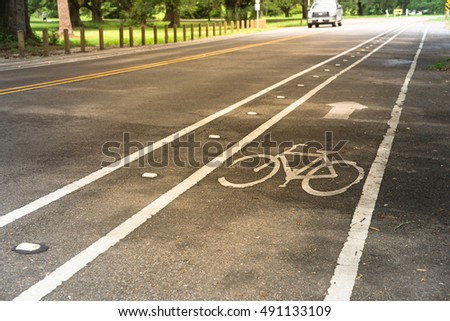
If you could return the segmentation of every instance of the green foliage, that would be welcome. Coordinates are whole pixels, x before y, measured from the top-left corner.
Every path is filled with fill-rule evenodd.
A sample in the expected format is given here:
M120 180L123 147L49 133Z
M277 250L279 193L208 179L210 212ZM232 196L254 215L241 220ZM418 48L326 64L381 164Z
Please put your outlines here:
M58 16L57 2L54 0L28 0L28 11L29 15L35 14L37 16L41 17L44 12L46 13L48 18L57 18Z
M356 15L358 11L358 2L360 2L362 6L363 12L366 15L384 15L387 9L392 14L393 9L397 8L421 11L424 13L444 13L444 0L340 0L339 2L343 7L346 14Z
M270 0L284 13L285 17L289 17L292 14L291 11L294 8L299 4L298 0Z
M120 3L116 0L113 0L109 1L103 1L102 4L101 8L102 8L103 17L107 19L117 19L121 18L121 11L123 10L120 5Z
M345 15L357 15L358 10L358 6L357 1L353 0L341 0L338 2L342 5L344 12Z
M445 60L447 61L441 61L434 64L430 66L429 67L430 70L443 71L450 71L450 58L449 58Z
M49 38L49 45L57 45L58 43L59 37L58 33L58 29L50 29L48 30Z
M270 0L267 0L263 2L261 6L262 12L269 17L278 16L282 15L283 13L277 4Z
M215 18L219 18L223 17L222 6L222 0L183 0L180 7L181 11L181 18L194 19Z
M420 11L422 11L426 13L440 13L440 14L444 13L444 1L434 0L411 0L409 6L408 4L408 9Z
M0 50L8 50L17 45L17 36L15 36L7 34L0 33Z
M131 9L129 17L133 21L131 22L145 24L147 20L155 11L156 4L156 0L134 0Z
M224 2L226 9L226 19L229 20L242 20L247 19L248 15L252 10L252 6L250 6L250 0L224 0Z

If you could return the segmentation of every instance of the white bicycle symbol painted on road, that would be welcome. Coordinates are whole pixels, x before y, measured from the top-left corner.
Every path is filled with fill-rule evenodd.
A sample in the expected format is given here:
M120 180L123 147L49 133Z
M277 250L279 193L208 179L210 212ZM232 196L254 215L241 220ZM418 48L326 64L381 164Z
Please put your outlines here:
M240 188L247 188L264 182L272 177L283 167L285 175L285 182L278 187L286 187L288 183L294 180L302 180L302 187L304 191L312 195L319 196L331 196L340 194L346 192L352 186L360 182L364 176L364 170L354 162L341 159L336 159L330 160L329 155L335 152L319 150L313 153L300 151L296 151L297 148L307 146L304 144L297 144L275 156L268 154L259 154L244 156L233 161L231 167L237 171L242 168L246 171L229 175L235 176L228 181L224 176L218 179L219 183L225 187ZM306 157L313 160L301 168L291 167L287 157ZM242 182L248 175L250 166L252 169L252 177L255 173L259 173L260 177L249 182Z

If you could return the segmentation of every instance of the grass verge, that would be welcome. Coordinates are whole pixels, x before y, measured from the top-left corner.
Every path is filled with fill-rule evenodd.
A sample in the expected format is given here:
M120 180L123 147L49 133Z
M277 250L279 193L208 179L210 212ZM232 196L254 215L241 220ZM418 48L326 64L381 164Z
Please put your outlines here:
M450 58L448 58L444 61L441 61L437 62L434 64L429 66L430 71L431 70L438 71L450 71Z

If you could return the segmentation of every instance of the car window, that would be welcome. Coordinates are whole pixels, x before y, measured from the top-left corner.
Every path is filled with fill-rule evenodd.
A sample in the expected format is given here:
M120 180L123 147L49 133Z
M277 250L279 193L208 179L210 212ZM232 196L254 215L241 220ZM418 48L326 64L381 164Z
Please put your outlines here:
M333 9L334 7L334 5L330 3L324 3L318 2L320 3L315 3L312 7L312 9L322 9L326 10L329 9Z

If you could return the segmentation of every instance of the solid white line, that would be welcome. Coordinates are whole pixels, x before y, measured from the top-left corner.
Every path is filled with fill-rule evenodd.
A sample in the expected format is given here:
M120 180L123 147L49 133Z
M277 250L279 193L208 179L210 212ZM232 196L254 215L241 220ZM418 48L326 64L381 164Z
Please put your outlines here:
M43 279L26 290L13 300L24 300L28 301L35 300L40 300L45 296L54 291L59 285L68 280L79 271L135 230L185 192L195 185L213 171L220 166L229 158L238 152L248 144L256 139L271 127L312 97L340 76L353 68L359 64L381 48L399 34L405 30L404 28L392 38L367 55L341 71L341 72L329 78L264 123L213 160L195 172L183 181L161 196L107 234L55 270Z
M92 173L80 179L23 206L0 217L0 228L5 226L69 194L72 193L85 186L144 156L166 145L187 134L244 105L297 78L317 68L354 50L398 28L394 27L354 47L309 68L293 75L250 96L211 115L194 124L189 126L126 157L110 165Z
M367 237L373 213L376 203L384 174L391 150L396 131L398 125L408 89L408 85L414 74L419 56L422 50L426 36L430 27L430 24L424 32L422 39L413 61L407 74L395 105L392 111L390 120L388 122L388 128L378 149L376 157L372 165L363 188L362 194L354 213L347 239L338 258L334 274L330 282L331 285L325 298L326 301L346 301L350 300L357 274L359 264Z

